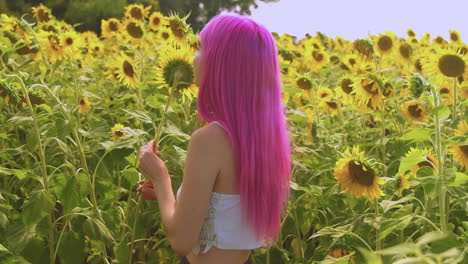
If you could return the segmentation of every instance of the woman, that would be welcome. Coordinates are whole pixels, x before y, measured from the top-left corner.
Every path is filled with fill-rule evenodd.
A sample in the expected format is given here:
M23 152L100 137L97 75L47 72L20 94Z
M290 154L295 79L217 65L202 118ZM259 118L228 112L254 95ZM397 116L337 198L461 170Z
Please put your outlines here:
M153 146L153 141L140 149L140 171L151 181L150 185L141 183L138 192L148 199L157 199L163 224L172 248L183 258L181 263L237 263L251 263L250 250L263 246L270 246L279 236L281 217L285 210L289 196L290 170L290 143L282 101L280 73L277 48L271 33L263 26L246 17L229 15L220 15L211 19L199 34L200 48L194 59L195 81L200 88L198 98L198 117L210 123L193 133L189 142L184 169L183 182L179 188L176 199L172 190L171 179L164 163L157 155L158 146Z

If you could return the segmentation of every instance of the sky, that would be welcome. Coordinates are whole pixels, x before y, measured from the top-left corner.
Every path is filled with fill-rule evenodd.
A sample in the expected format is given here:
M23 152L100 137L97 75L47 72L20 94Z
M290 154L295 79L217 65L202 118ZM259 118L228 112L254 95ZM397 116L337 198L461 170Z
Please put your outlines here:
M439 36L449 39L449 29L456 29L461 33L462 39L466 44L468 37L468 0L388 0L384 1L376 0L281 0L275 3L266 3L257 1L258 9L252 8L251 18L267 27L271 31L281 34L286 33L297 36L300 40L307 33L314 35L319 31L330 37L339 36L349 40L367 37L369 33L374 35L383 34L388 30L400 37L406 37L406 29L411 28L416 32L418 39L426 32L430 33L432 38Z

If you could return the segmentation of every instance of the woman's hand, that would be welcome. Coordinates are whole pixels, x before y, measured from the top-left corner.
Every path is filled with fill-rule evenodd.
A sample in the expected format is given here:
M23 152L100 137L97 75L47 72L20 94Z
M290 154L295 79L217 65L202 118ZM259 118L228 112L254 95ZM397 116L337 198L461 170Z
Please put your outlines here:
M168 171L166 166L164 162L155 154L160 147L154 144L152 139L148 144L141 147L140 149L139 162L140 162L139 167L140 172L145 175L148 180L155 185L169 177Z
M142 196L144 200L157 200L157 198L156 194L154 190L154 187L152 183L144 180L142 180L138 182L139 186L137 189L137 194L140 195L142 194L144 196Z

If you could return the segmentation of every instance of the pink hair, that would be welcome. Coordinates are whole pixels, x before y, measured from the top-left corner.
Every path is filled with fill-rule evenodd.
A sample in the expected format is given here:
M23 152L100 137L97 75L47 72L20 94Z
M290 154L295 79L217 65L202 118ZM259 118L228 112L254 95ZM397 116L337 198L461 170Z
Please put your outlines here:
M201 48L200 61L202 69L198 99L198 117L208 122L219 121L226 129L235 153L236 160L237 180L240 191L241 205L244 217L254 228L257 238L269 243L277 239L281 225L281 216L285 211L290 193L291 153L290 144L281 92L281 82L277 48L273 36L266 28L249 18L236 15L218 15L211 19L199 34Z

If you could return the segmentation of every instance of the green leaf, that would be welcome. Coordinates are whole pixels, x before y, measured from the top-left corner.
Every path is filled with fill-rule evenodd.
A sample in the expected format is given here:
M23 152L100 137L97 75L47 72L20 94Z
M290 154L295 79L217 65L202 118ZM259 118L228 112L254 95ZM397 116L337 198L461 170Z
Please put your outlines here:
M23 221L27 226L31 226L38 223L40 221L52 211L55 205L55 198L50 195L45 189L34 192L29 200L25 202L21 216Z
M125 178L130 184L138 184L136 183L140 180L139 176L139 172L134 168L127 168L122 171L122 174Z
M383 263L380 256L379 256L373 252L361 247L357 247L357 248L361 253L362 254L364 259L365 259L365 263L380 264L382 264Z
M63 189L62 193L61 193L59 198L63 204L64 209L66 213L70 212L71 210L80 204L80 195L79 190L77 186L77 182L76 178L72 176L68 179L67 183Z
M461 172L456 172L455 174L455 178L454 180L449 186L457 187L461 185L462 185L468 181L468 175Z
M431 115L432 114L439 117L439 119L441 122L445 120L450 114L451 112L448 106L446 105L440 105L439 107L435 108L431 111Z
M431 243L431 252L439 254L440 253L444 252L453 248L457 248L458 247L462 248L464 245L457 240L456 236L452 233L447 233L447 236L444 238L436 240Z
M418 149L415 149L412 153L403 159L400 163L399 169L398 173L401 175L405 173L406 171L411 169L412 167L420 162L424 161L424 158L422 150Z
M118 263L127 263L129 259L130 252L129 247L126 243L122 241L114 246L114 249Z
M9 123L18 124L24 123L26 122L30 123L29 122L33 121L33 118L30 116L14 116L8 120Z
M418 249L415 244L411 243L403 243L388 248L377 251L376 252L377 254L384 255L402 255L409 254L414 252ZM374 263L372 262L367 262L370 263Z
M85 245L84 238L79 236L76 232L64 232L62 238L58 251L58 255L62 263L66 263L75 264L85 263L86 254L85 249Z
M111 232L107 227L98 217L94 216L90 216L84 221L83 228L85 232L91 239L96 240L100 240L115 241Z
M434 232L430 232L423 235L418 239L416 244L419 246L427 244L431 242L446 238L447 236L448 235L438 231L432 231Z
M420 141L431 141L431 135L433 131L432 129L426 128L414 128L412 129L404 135L399 138L402 140L412 140L417 142Z

